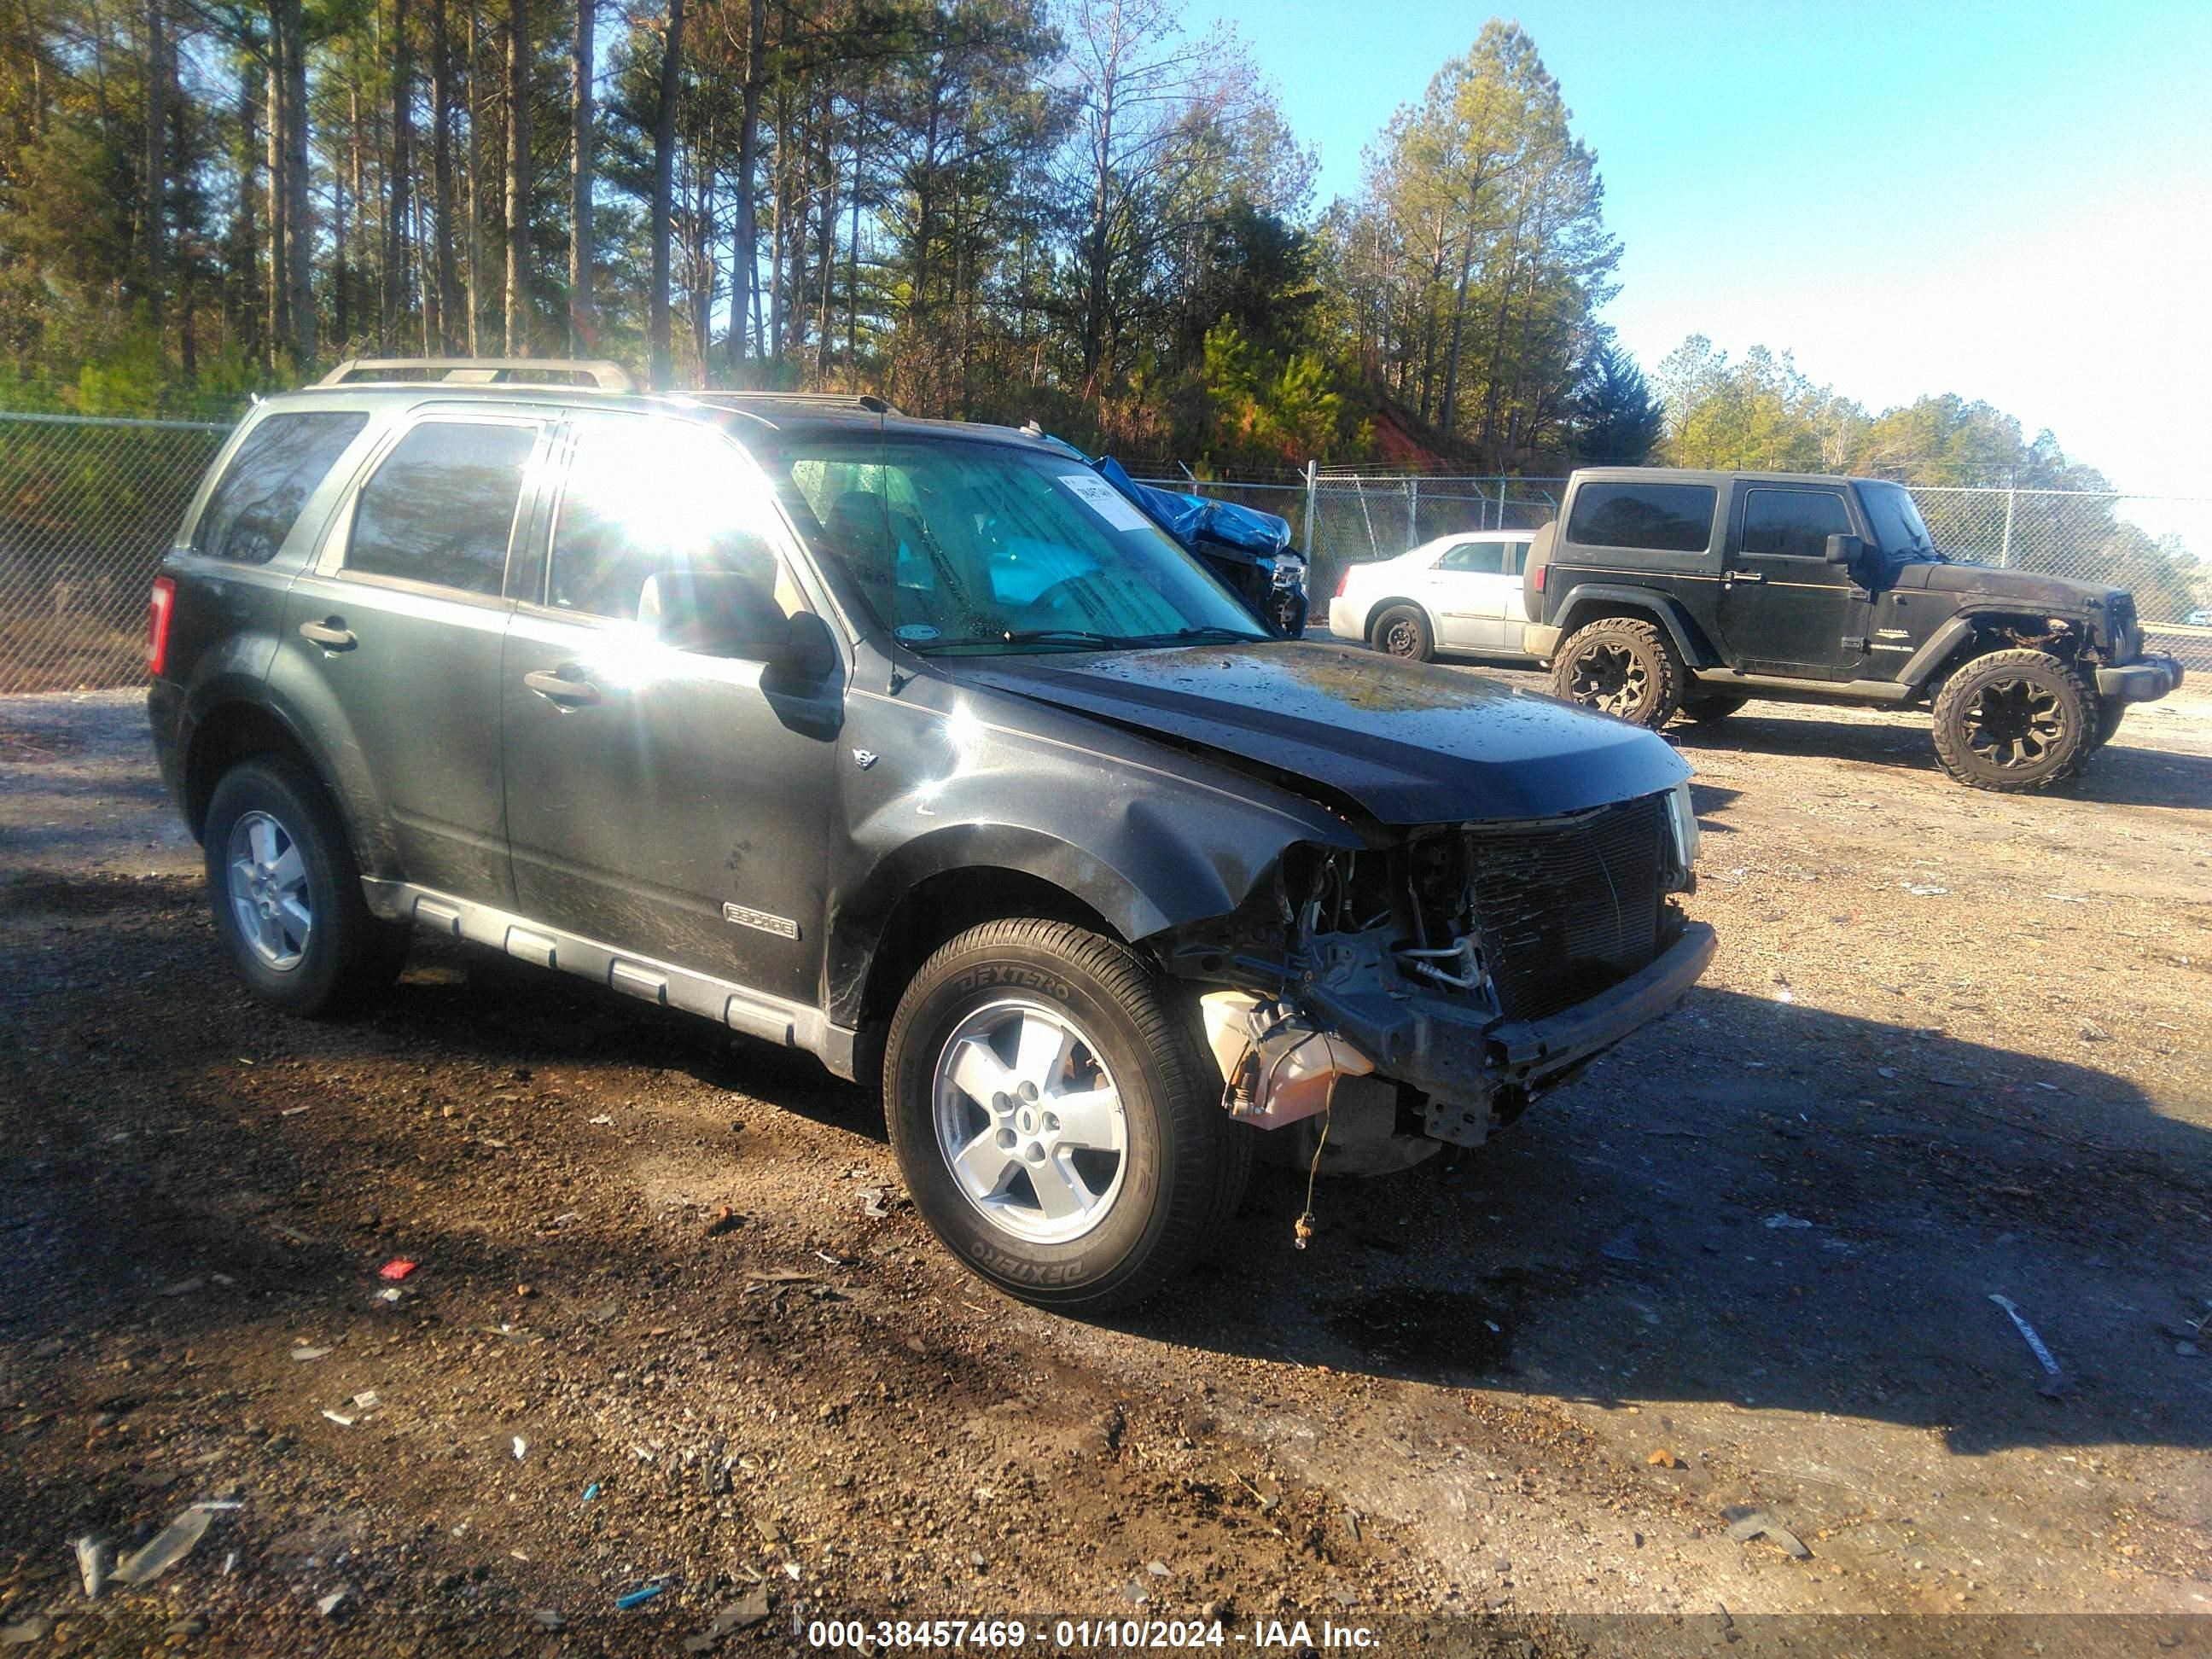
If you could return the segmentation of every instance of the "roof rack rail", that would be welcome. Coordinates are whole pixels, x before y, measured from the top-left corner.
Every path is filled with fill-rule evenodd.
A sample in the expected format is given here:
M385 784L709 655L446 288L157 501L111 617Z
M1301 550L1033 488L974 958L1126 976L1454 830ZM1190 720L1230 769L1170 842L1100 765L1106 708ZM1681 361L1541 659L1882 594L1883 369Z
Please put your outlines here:
M629 373L611 361L553 358L436 357L355 358L340 362L315 384L321 388L366 384L532 385L587 385L599 391L633 393L638 388Z
M828 392L805 392L769 390L708 389L696 390L684 394L696 402L738 407L751 402L791 404L826 407L857 408L870 413L896 416L902 413L884 399L872 393Z

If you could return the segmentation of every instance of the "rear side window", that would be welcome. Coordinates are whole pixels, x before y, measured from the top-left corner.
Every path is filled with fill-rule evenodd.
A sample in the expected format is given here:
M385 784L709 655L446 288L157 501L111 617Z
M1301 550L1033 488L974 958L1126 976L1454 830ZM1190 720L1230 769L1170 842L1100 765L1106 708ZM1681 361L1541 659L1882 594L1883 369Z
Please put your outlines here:
M483 595L499 595L526 471L538 434L532 426L434 421L417 426L390 453L360 493L345 562L348 570L426 583Z
M1486 541L1462 544L1448 550L1437 562L1436 568L1462 573L1500 574L1510 574L1507 544L1502 542Z
M246 434L211 494L194 531L192 550L206 556L246 563L265 563L279 551L308 499L368 420L362 412L319 411L270 414Z
M1852 533L1848 511L1841 496L1831 491L1765 489L1753 489L1747 493L1742 538L1743 550L1747 553L1814 559L1824 558L1829 535Z
M1717 496L1711 485L1624 483L1591 483L1577 491L1568 526L1568 540L1583 545L1698 553L1708 549Z

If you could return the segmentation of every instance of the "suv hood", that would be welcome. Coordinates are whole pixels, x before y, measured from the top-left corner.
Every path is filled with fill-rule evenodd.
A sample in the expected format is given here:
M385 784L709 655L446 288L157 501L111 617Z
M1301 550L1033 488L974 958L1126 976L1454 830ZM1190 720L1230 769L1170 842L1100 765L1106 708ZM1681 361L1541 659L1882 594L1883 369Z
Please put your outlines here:
M1233 766L1294 775L1385 823L1403 825L1554 817L1670 788L1690 770L1662 738L1638 727L1472 674L1312 643L1288 642L1254 647L1206 647L1028 657L937 660L952 680L1131 727Z
M1900 566L1893 586L1902 588L1966 594L1986 593L2035 606L2078 613L2105 604L2116 592L2108 586L2037 572L1966 562L1920 562Z

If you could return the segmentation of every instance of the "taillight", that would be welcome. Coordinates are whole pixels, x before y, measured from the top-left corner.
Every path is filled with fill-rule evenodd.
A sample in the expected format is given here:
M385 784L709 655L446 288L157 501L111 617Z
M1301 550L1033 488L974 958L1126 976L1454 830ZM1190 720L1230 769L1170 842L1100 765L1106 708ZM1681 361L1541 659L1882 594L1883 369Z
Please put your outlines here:
M1531 589L1540 594L1545 591L1548 564L1537 566L1531 574Z
M1349 580L1350 568L1348 564L1340 574L1335 588L1334 597L1341 598L1345 596Z
M149 677L159 678L165 673L170 624L174 607L175 586L173 580L164 575L155 578L149 599L147 662Z

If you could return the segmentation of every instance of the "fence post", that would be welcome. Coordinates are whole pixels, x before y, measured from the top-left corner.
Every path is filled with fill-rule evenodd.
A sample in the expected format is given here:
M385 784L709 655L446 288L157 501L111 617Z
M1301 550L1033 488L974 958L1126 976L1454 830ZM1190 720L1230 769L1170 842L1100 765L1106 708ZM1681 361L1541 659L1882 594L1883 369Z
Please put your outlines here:
M1419 478L1416 476L1407 479L1407 545L1409 549L1419 544L1420 539L1418 528L1419 490Z
M1317 462L1310 457L1305 473L1306 504L1304 523L1304 533L1306 556L1310 569L1317 562L1320 542L1319 525L1317 515Z
M1999 562L2001 568L2010 568L2010 550L2013 537L2017 487L2008 476L2005 514Z

